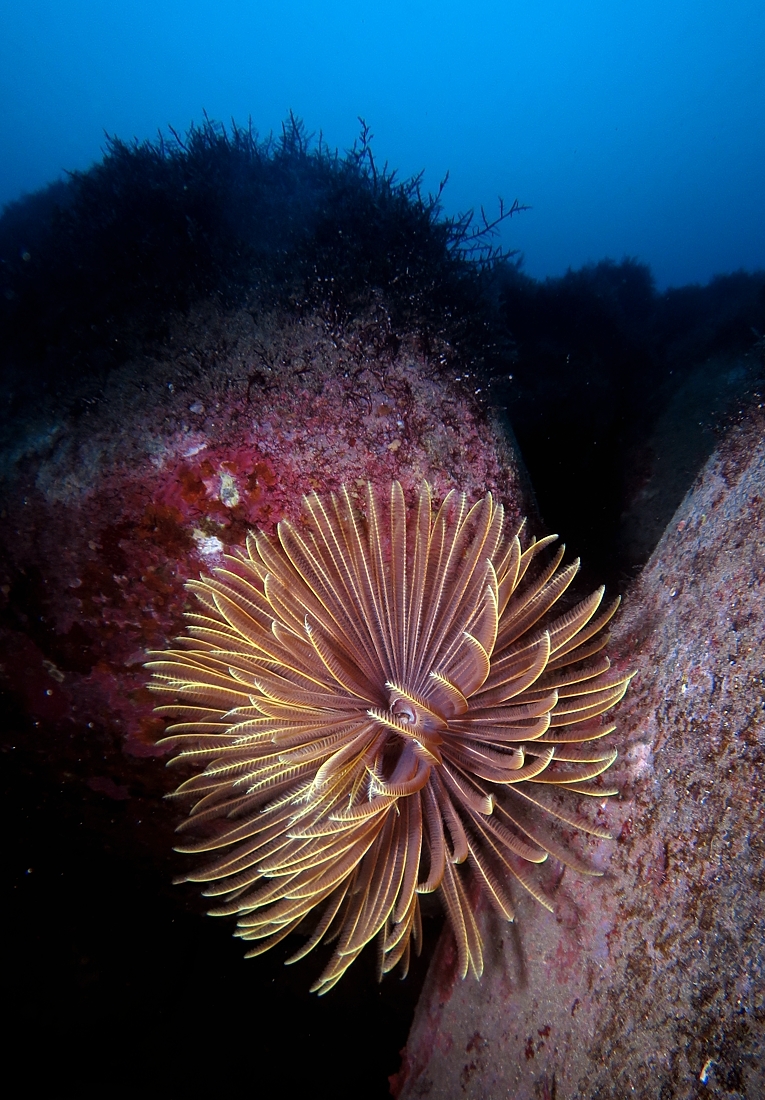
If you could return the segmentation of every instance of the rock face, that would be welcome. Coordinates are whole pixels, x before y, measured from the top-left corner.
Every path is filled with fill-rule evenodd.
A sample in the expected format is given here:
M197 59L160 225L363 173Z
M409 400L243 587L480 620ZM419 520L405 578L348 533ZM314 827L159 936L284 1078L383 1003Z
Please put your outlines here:
M620 797L606 809L615 841L590 849L593 865L608 868L603 878L581 879L566 871L559 883L555 915L521 898L515 925L500 927L488 911L481 914L484 936L496 946L481 983L455 982L452 940L447 931L439 944L391 1092L402 1100L413 1098L607 1098L756 1097L765 1095L765 909L762 902L765 798L764 647L765 633L765 418L760 407L723 441L677 512L619 615L609 650L618 667L637 671L630 691L617 712L621 745Z
M437 497L456 486L476 500L489 488L510 504L509 523L524 515L517 460L474 401L403 337L381 350L379 320L371 316L344 330L320 317L254 317L245 309L225 316L207 307L179 321L162 354L129 364L112 374L105 389L81 402L78 414L51 409L0 455L0 499L6 535L1 555L0 640L5 650L4 677L39 727L38 743L59 724L67 733L54 735L53 759L73 743L82 782L131 784L123 750L134 759L150 755L163 724L152 716L154 701L144 687L146 650L164 648L183 625L182 612L191 607L183 582L214 567L256 527L272 533L282 515L300 523L303 494L317 488L327 494L347 483L353 496L363 500L367 479L387 495L391 479L399 478L409 498L427 478ZM101 741L97 775L85 774L81 751Z

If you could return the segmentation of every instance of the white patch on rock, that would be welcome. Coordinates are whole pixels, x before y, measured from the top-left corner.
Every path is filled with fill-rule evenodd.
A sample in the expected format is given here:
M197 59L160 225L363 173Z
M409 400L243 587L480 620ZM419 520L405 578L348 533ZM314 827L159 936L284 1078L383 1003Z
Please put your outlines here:
M197 545L197 549L200 555L204 557L219 556L223 554L224 550L224 545L220 539L216 536L210 536L198 529L194 529L191 534Z

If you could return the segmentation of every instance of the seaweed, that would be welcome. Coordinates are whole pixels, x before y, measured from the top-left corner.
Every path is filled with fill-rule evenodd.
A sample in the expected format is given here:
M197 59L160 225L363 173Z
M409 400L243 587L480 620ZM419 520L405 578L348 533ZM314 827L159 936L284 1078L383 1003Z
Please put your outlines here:
M343 320L358 315L381 293L393 328L421 331L425 342L437 335L480 356L485 339L481 305L486 271L512 256L495 245L499 226L522 208L518 202L500 208L497 216L444 217L441 201L445 179L435 196L423 193L421 176L399 182L396 173L374 161L370 128L362 121L358 142L342 156L308 134L300 120L290 113L278 137L260 138L252 126L224 125L206 118L183 135L172 129L153 141L127 142L108 134L103 159L86 171L71 172L63 182L9 205L0 219L0 332L7 375L21 381L30 368L59 386L68 376L104 373L166 335L170 314L211 296L227 308L255 298L263 305L305 309L326 307Z

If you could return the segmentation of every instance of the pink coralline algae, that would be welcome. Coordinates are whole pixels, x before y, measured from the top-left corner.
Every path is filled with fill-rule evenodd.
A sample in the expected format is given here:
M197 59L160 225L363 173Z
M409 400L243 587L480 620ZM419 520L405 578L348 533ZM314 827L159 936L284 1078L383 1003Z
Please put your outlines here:
M110 798L123 789L154 802L170 782L149 758L164 724L154 716L143 667L147 650L165 647L180 630L190 601L183 583L214 566L255 527L269 532L283 515L300 524L305 494L316 488L330 492L345 484L356 498L370 481L380 488L399 478L408 497L427 478L437 499L456 485L475 498L488 489L506 502L511 523L523 514L516 460L487 416L437 359L406 340L380 355L365 324L342 331L319 317L254 321L249 311L222 316L209 309L180 321L164 353L148 366L143 360L122 368L78 417L52 405L39 425L29 425L25 445L3 455L2 509L7 534L0 597L4 608L3 675L22 700L38 731L35 749L74 781ZM214 364L201 372L198 359Z

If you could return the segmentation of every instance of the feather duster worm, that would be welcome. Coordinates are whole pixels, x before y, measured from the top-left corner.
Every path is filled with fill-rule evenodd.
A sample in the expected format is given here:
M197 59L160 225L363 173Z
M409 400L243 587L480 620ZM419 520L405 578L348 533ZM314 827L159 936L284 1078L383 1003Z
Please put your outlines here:
M560 615L553 610L577 572L578 562L561 569L562 549L543 567L538 557L555 535L522 547L519 534L504 533L503 510L489 494L470 508L464 495L450 493L435 513L427 484L409 517L401 487L393 482L387 510L368 488L365 520L359 519L346 490L326 503L314 494L305 499L309 520L304 531L283 520L275 540L258 533L212 577L189 583L204 611L193 615L180 649L154 655L152 689L175 699L157 711L175 717L165 740L182 749L175 762L204 766L175 793L196 800L185 826L204 826L202 837L180 847L181 852L214 853L211 861L182 880L207 883L205 894L222 899L214 914L239 916L236 934L253 945L247 956L260 954L302 925L309 937L289 962L304 956L322 941L334 943L334 953L313 990L330 990L370 940L377 941L379 976L401 963L406 973L411 946L421 943L420 894L438 892L456 937L460 973L482 974L482 945L467 893L466 866L504 919L513 920L511 884L519 884L550 909L531 871L550 856L584 873L589 870L555 835L562 825L607 837L557 794L601 797L615 793L596 781L617 756L599 740L614 729L599 717L623 696L630 677L610 673L603 631L619 601L602 611L603 588Z

